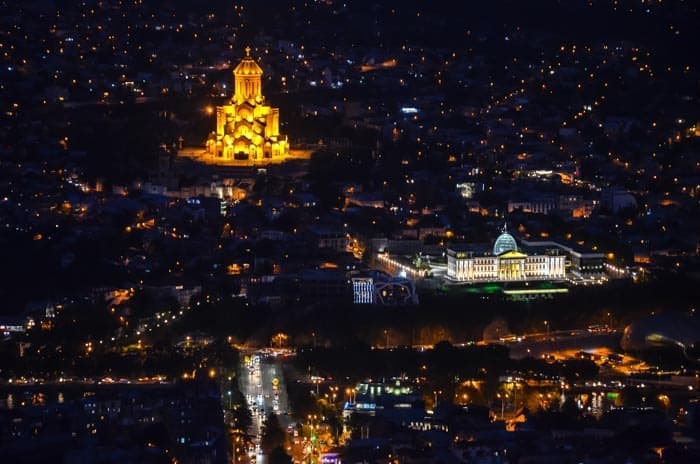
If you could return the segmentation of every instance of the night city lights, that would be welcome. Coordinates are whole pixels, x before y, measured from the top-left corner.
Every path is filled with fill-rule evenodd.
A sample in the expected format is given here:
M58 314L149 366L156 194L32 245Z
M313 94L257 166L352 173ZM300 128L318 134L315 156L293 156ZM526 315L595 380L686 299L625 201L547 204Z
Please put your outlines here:
M386 2L361 0L0 0L0 463L295 464L700 464L700 126L700 2L692 0L407 0Z

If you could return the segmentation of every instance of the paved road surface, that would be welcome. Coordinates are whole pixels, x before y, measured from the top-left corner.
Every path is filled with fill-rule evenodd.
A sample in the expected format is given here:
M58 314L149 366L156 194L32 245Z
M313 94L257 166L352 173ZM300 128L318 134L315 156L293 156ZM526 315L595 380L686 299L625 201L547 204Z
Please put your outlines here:
M271 413L277 414L281 425L285 430L291 422L287 393L281 365L272 356L268 356L261 352L250 352L241 357L240 374L239 378L241 391L245 396L251 411L253 421L250 433L256 448L255 452L258 463L265 463L265 457L261 454L260 443L264 422L267 415ZM246 364L245 358L250 356L251 362Z

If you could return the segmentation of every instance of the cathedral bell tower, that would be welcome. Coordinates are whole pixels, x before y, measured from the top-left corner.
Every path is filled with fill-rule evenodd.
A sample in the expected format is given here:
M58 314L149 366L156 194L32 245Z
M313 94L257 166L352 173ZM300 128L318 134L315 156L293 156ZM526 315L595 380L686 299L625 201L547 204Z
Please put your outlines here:
M239 104L245 101L249 101L262 102L262 94L261 83L263 71L260 67L250 55L251 48L246 46L246 56L233 70L234 75L235 89L233 100L234 104Z

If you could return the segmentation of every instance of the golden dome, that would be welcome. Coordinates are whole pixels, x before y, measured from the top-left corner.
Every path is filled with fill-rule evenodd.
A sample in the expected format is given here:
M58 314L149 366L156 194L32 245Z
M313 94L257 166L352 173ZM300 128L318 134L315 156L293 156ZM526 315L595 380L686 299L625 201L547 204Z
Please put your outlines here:
M250 47L246 47L246 57L242 59L240 63L234 68L233 73L236 75L250 76L251 75L262 75L263 71L253 58L250 57Z

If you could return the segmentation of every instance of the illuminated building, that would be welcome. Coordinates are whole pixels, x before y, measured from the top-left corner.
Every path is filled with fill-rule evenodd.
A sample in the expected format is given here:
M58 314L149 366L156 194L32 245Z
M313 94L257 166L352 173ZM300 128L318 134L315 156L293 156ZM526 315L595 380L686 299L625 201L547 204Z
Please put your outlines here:
M16 320L0 320L0 333L4 336L8 336L12 333L25 333L27 326L33 325L33 320L26 321ZM30 325L30 321L32 322Z
M595 252L571 245L567 245L553 241L532 241L522 240L521 242L532 250L537 248L545 250L549 250L558 249L560 253L566 256L567 261L568 277L575 280L581 279L602 278L605 274L605 255L599 252Z
M685 352L689 350L694 353L700 339L700 324L695 317L684 314L668 313L654 314L642 318L625 327L620 344L625 351L634 351L639 352L656 349L677 349Z
M317 227L311 227L310 233L317 247L320 248L332 249L339 252L346 252L348 245L348 238L346 233L342 231Z
M548 214L557 208L556 199L549 197L535 199L518 201L516 200L511 200L508 202L507 209L509 213L518 210L520 210L525 213L540 214Z
M374 283L372 277L358 277L356 278L352 278L353 296L353 303L358 304L374 304Z
M518 248L515 238L506 231L505 226L502 233L496 240L491 252L469 247L461 248L457 247L449 248L447 252L447 278L452 281L463 282L502 282L540 280L563 280L566 276L566 255L560 254L557 248L549 249L543 254L529 255Z
M418 304L418 297L414 283L412 280L402 277L392 277L385 273L377 271L371 271L367 274L359 273L354 273L351 277L354 304L375 304L385 306Z
M250 48L246 47L246 55L234 69L234 94L229 103L216 108L216 126L206 143L206 153L214 158L213 162L222 161L226 164L245 165L262 165L282 161L289 156L289 146L286 136L279 133L279 109L266 105L262 90L262 82L263 70L250 55Z
M358 383L352 390L352 401L346 402L344 407L343 416L347 418L354 413L372 416L380 416L392 422L404 424L423 419L425 415L425 406L423 398L413 387L400 379L393 379L385 383L378 382Z

